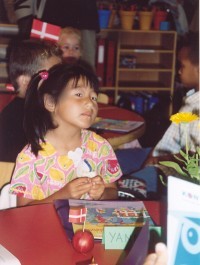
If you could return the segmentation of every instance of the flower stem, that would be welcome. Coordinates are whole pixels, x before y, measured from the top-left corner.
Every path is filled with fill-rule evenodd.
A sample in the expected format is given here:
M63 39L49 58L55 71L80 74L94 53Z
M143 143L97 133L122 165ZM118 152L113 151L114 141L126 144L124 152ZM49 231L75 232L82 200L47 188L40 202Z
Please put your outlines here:
M186 145L186 158L188 163L189 158L188 151L189 153L188 149L189 151L188 144L188 127L186 123L185 131Z

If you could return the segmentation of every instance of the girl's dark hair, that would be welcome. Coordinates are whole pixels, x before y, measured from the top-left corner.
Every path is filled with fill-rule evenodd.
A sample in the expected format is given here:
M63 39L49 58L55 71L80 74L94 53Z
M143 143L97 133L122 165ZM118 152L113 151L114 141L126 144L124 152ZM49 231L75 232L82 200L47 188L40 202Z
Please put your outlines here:
M51 117L51 113L45 108L44 103L44 95L46 94L50 95L56 104L64 89L70 80L74 80L75 88L79 80L82 76L86 82L93 88L97 94L99 90L99 84L98 79L95 73L92 68L89 64L82 60L78 60L72 64L66 63L59 64L52 67L48 72L48 78L45 80L42 80L40 76L41 70L38 74L34 75L31 81L27 90L25 101L25 107L24 128L28 143L31 147L31 151L37 156L38 155L38 151L42 149L40 145L40 141L45 142L44 138L48 130L57 128L53 122ZM40 84L41 79L43 84Z

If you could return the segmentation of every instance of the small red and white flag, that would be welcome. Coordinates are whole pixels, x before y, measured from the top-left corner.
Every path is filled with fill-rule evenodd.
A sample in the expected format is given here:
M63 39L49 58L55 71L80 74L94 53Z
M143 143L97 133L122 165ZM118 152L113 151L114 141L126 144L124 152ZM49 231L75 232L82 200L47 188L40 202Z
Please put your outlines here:
M12 84L8 83L5 85L6 89L6 90L13 91L15 91L15 89Z
M61 29L61 27L55 25L40 21L41 20L34 19L32 25L31 34L30 32L30 37L36 38L49 40L58 41Z
M81 223L85 222L86 218L87 210L87 208L83 207L70 207L69 214L69 222L74 223Z

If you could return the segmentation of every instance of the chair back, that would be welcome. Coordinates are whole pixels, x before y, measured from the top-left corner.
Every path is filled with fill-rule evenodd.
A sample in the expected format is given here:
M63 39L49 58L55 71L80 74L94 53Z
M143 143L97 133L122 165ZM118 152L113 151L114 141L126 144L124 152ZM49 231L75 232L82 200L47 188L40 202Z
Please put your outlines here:
M109 99L108 95L103 93L99 93L98 95L97 102L99 103L108 104L109 103Z
M9 193L10 183L12 175L14 169L15 163L9 162L0 162L0 210L9 208L18 206L17 205L17 202L16 195L12 194Z
M0 161L0 190L5 184L10 183L11 179L15 164L14 162L4 162Z

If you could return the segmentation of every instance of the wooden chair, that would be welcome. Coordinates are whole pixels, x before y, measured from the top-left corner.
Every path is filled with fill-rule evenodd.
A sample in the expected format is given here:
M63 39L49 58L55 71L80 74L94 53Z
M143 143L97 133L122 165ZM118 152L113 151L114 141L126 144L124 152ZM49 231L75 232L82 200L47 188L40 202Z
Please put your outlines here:
M108 95L103 93L99 93L98 95L97 102L99 103L108 104L109 103L109 99Z
M14 169L15 163L11 162L1 162L0 160L0 189L6 184L10 183L12 175Z
M0 162L0 191L1 189L0 198L0 210L12 207L16 207L16 195L9 194L9 190L10 184L11 179L15 164L16 163L8 162Z

